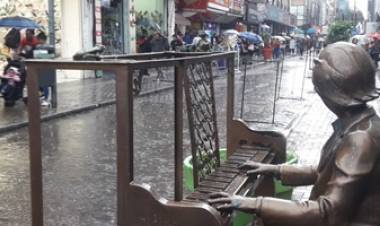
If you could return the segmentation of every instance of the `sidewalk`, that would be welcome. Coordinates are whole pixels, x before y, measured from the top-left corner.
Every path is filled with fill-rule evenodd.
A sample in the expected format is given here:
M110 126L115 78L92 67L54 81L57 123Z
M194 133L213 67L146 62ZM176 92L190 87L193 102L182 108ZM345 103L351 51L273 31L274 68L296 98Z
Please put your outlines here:
M94 109L103 105L113 104L115 101L115 81L113 75L108 74L100 78L92 78L59 83L57 85L57 94L58 104L57 108L45 107L41 107L41 113L42 117L58 117L66 114L72 111L77 112ZM8 108L4 107L2 98L0 98L0 132L6 131L9 129L18 128L25 125L27 121L27 108L22 101L18 101L14 107ZM156 81L156 74L153 72L151 76L145 76L143 79L142 91L138 96L143 96L153 92L165 89L172 87L172 82L164 81ZM172 76L169 72L168 78Z
M61 117L71 113L78 113L83 111L95 109L102 106L106 106L115 103L115 83L114 76L106 72L102 78L90 78L59 83L57 85L57 94L58 104L57 108L45 107L41 107L41 115L43 119L49 119ZM0 97L0 133L23 127L27 125L27 108L22 101L18 101L14 107L8 108L4 108L3 99ZM174 75L174 70L167 70L164 77L165 78L157 79L157 73L155 69L150 69L149 72L152 75L143 77L142 88L139 97L170 89L173 87ZM262 64L255 63L254 66L262 67Z

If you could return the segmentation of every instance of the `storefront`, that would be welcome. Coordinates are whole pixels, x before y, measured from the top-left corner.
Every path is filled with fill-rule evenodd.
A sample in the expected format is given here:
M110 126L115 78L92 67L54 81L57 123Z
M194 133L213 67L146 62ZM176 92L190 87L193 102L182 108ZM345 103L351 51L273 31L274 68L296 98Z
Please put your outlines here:
M168 16L167 7L167 0L157 0L153 1L149 0L139 0L134 2L136 31L137 40L142 34L146 33L149 35L157 31L166 36L168 36L168 31L167 20Z
M292 21L290 13L277 7L271 5L267 5L265 8L265 22L272 27L272 35L276 35L284 33L289 33L290 29L294 28L293 27Z
M188 27L188 30L196 30L194 31L203 30L208 33L213 34L220 33L224 29L234 28L234 22L243 16L243 0L198 0L194 1L190 0L179 0L179 10L183 16L187 17L191 22L191 26Z
M106 48L106 54L120 54L124 53L124 31L123 27L124 22L123 17L123 0L101 0L101 7L100 11L101 15L101 42ZM95 8L95 13L99 9Z
M247 22L248 30L258 34L261 33L260 24L264 22L264 18L265 16L263 12L258 11L257 7L257 3L250 3L252 2L248 3L247 8L246 20Z

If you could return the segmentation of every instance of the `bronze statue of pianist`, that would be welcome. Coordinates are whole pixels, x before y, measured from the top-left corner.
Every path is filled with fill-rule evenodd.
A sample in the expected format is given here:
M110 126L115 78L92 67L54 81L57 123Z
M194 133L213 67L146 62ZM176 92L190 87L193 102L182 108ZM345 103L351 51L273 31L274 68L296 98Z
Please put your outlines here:
M282 165L270 165L251 162L245 163L242 167L249 169L248 174L255 175L259 174L270 175L281 179L284 184L296 186L307 185L314 185L309 201L290 201L265 197L250 198L217 193L211 195L209 202L220 211L227 211L238 210L257 215L262 221L265 226L347 226L380 226L380 120L375 111L365 103L378 97L378 91L375 86L375 79L376 69L369 55L360 47L348 43L340 42L328 46L320 53L319 58L314 60L315 64L312 80L316 91L326 105L338 118L333 124L334 132L323 147L318 167Z

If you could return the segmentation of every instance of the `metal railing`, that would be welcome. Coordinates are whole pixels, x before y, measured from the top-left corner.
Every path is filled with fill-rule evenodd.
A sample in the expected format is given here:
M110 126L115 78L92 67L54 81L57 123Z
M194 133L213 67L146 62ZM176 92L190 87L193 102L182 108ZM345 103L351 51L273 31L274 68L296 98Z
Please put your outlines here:
M140 202L131 193L134 179L133 154L134 150L133 135L133 71L150 68L165 67L175 68L174 83L174 101L175 111L174 115L175 135L174 139L175 163L175 202L181 202L183 194L183 114L184 73L187 65L223 59L227 61L228 78L227 97L227 132L231 126L234 110L234 53L217 53L213 54L197 53L179 53L168 52L162 53L130 55L104 56L101 61L85 61L31 60L26 62L28 69L27 85L29 101L28 106L29 130L31 189L32 226L43 226L44 222L43 205L43 197L41 127L41 112L38 92L39 88L38 81L40 69L87 70L105 70L114 72L116 76L116 117L117 121L116 130L117 154L117 222L119 226L129 225L129 213L134 204ZM228 140L231 135L227 134Z

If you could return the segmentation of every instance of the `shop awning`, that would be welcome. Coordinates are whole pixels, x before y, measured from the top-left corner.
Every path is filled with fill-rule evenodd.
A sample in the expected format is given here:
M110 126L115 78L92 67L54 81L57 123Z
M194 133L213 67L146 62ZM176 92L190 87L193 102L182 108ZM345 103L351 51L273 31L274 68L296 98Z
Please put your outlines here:
M190 26L191 24L191 22L185 17L181 14L177 13L175 15L175 23L179 25Z

